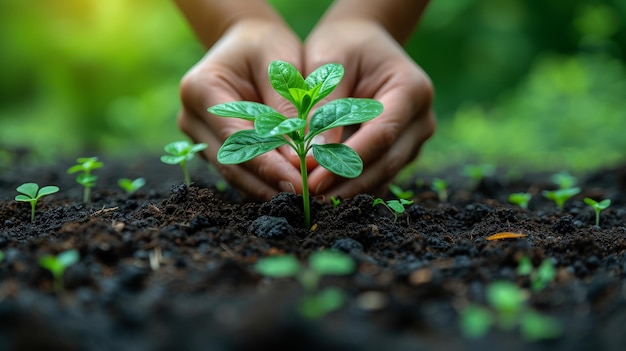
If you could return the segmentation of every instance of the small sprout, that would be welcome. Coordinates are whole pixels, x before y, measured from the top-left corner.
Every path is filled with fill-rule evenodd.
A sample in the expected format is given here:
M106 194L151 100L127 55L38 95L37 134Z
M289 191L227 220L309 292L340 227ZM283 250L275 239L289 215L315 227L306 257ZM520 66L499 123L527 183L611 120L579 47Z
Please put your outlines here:
M403 189L399 186L394 184L390 184L388 188L389 188L390 192L399 199L404 199L408 200L412 198L414 195L413 191L409 190L405 190Z
M565 202L570 198L581 192L579 187L573 187L575 188L557 189L559 190L550 191L546 190L542 192L543 196L548 199L554 201L560 211L562 211L564 207Z
M600 214L601 211L607 208L611 205L611 200L609 199L605 199L599 202L596 201L590 198L584 198L584 200L583 201L594 209L596 217L595 222L595 226L599 226Z
M207 148L208 145L204 143L192 144L187 141L178 141L167 144L164 148L165 152L169 154L161 156L160 160L164 163L174 165L179 164L184 174L184 180L187 187L190 187L191 182L187 166L187 162L191 160L197 152L201 151Z
M256 265L256 272L269 277L295 277L305 290L305 295L299 306L299 311L304 317L313 319L318 318L341 307L345 300L343 292L339 289L332 287L320 290L318 285L323 275L346 275L352 273L355 269L355 264L351 257L340 252L323 250L310 255L306 268L292 255L276 256L260 259Z
M567 189L572 188L576 185L577 181L577 179L573 176L568 173L563 171L553 175L551 178L552 182L557 185L559 189Z
M521 276L529 276L530 279L531 289L536 292L543 290L549 283L553 282L556 277L556 271L552 259L544 259L538 268L534 268L529 257L523 256L518 263L517 274Z
M228 187L228 183L223 179L220 179L215 183L215 187L218 192L222 192L222 193L226 191Z
M405 212L405 205L409 205L413 203L413 201L404 199L394 200L390 200L386 201L381 198L376 198L373 202L373 206L380 204L384 205L394 216L394 222L396 222L399 215Z
M16 201L26 202L30 202L31 206L31 222L34 222L35 212L36 203L41 197L55 193L59 191L59 188L56 186L45 186L40 189L38 184L34 183L25 183L19 186L15 189L22 194L17 195L15 198Z
M487 177L493 176L495 173L495 167L490 164L483 164L481 165L467 165L462 168L462 173L470 179L472 188L476 188L483 179Z
M341 199L339 198L335 198L334 196L330 196L331 203L332 203L335 208L339 206L341 203Z
M528 204L532 196L530 193L522 192L518 192L520 193L513 193L509 195L508 200L511 204L514 204L519 206L524 209L528 209Z
M431 187L433 191L435 191L440 202L446 202L448 197L448 185L446 180L438 178L434 178L431 183Z
M85 157L83 158L79 158L76 160L77 164L69 168L66 173L71 174L81 172L77 176L76 181L84 187L83 200L84 203L88 203L90 200L90 196L91 188L95 186L97 180L97 176L91 174L91 171L98 169L103 167L103 162L98 161L97 157Z
M128 178L122 178L118 180L118 184L120 188L121 188L129 194L132 194L145 185L145 179L140 177L133 180L132 180Z
M54 287L56 292L59 293L61 292L63 285L63 275L66 269L79 261L79 254L77 250L74 249L66 251L60 253L56 256L50 255L46 255L42 256L39 260L39 264L42 268L46 269L52 273L54 280Z

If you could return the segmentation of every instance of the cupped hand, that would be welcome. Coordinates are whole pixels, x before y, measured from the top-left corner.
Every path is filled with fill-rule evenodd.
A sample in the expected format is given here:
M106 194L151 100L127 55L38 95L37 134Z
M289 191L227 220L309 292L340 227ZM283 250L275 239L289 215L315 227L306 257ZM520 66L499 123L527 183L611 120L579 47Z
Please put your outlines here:
M342 21L322 22L306 40L304 48L304 68L306 75L323 63L334 62L341 63L345 69L344 79L328 99L333 99L350 96L376 99L383 103L384 111L379 117L363 124L356 130L344 129L343 140L326 140L325 142L343 142L354 149L363 158L364 168L362 175L353 179L342 178L318 166L309 173L309 184L313 195L324 197L334 196L350 197L362 192L375 192L386 187L403 167L416 158L423 144L434 132L435 120L431 105L434 92L429 77L405 52L399 43L392 38L383 27L373 21L351 19Z
M288 102L273 91L267 76L267 67L272 60L279 59L289 62L302 70L302 43L285 24L261 20L242 20L232 25L199 62L186 74L181 83L181 92L182 108L178 120L179 126L193 141L207 143L208 147L202 155L211 162L228 182L250 197L267 200L280 191L301 192L301 179L299 170L288 160L289 156L285 150L274 150L241 165L223 165L216 161L217 151L227 137L238 130L254 128L251 122L233 118L225 118L211 115L207 112L207 108L216 104L240 100L260 102L270 106L287 116L294 116L295 112Z

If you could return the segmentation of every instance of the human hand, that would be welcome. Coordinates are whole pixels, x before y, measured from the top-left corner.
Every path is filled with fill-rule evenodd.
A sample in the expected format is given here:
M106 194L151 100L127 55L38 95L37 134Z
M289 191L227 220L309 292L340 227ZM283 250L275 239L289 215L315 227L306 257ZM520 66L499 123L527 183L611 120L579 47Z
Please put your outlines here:
M381 25L367 20L347 19L321 23L305 41L305 70L306 75L322 64L330 62L340 62L345 68L344 80L327 99L332 99L350 96L376 99L383 103L385 110L380 116L371 121L362 124L358 130L344 130L342 141L338 136L325 142L344 142L360 155L364 163L363 173L355 179L343 179L320 167L315 167L309 174L309 184L313 195L324 197L334 196L349 197L365 191L375 192L385 187L404 166L416 158L423 143L434 133L435 121L431 105L434 92L429 78L407 55L401 46Z
M287 116L295 116L295 110L288 102L274 92L267 78L267 67L272 60L279 59L293 63L300 71L302 67L301 59L302 45L300 41L286 25L272 21L254 19L240 21L232 25L207 53L184 77L181 84L182 109L178 119L179 127L195 142L203 142L209 145L202 155L211 162L228 182L249 196L259 199L268 200L280 191L301 192L301 179L299 169L288 160L283 149L269 152L241 165L223 165L216 161L217 151L227 137L238 130L254 128L251 122L233 118L224 118L211 115L206 111L208 107L221 103L244 100L260 102L270 106Z

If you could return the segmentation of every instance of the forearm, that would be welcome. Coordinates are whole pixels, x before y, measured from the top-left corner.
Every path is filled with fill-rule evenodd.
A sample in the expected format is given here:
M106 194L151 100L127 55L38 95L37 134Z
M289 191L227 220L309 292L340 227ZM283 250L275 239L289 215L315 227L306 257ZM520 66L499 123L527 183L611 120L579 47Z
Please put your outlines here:
M278 23L285 23L279 15L265 0L173 0L184 15L199 39L206 48L210 48L222 35L228 28L238 21L245 19L274 21Z
M427 4L429 0L337 0L327 12L321 21L330 21L351 19L358 20L369 20L377 23L384 27L391 36L398 42L403 44L408 40Z

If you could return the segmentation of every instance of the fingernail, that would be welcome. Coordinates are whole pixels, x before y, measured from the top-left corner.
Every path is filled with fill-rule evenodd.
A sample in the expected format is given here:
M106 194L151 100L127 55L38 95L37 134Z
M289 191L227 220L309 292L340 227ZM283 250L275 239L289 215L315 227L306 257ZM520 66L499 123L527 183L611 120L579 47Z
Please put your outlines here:
M294 185L290 182L286 181L280 181L278 184L279 187L281 191L295 193L295 189Z

